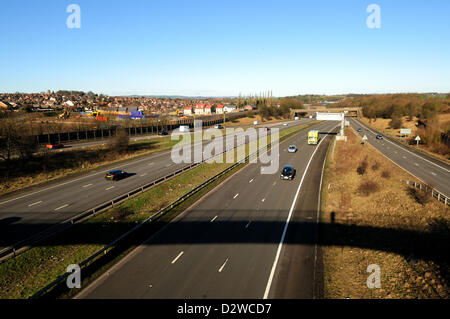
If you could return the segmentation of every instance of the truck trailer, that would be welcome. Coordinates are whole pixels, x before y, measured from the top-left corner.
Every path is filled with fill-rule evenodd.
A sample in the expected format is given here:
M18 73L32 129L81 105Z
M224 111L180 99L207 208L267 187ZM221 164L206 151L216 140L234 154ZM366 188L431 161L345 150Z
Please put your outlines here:
M314 145L318 144L319 138L319 131L317 130L310 130L308 133L308 144L313 145Z

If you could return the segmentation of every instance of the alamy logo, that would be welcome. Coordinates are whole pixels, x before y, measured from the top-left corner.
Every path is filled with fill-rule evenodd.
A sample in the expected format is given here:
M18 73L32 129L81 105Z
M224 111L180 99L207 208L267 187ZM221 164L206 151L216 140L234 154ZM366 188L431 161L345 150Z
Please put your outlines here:
M81 28L81 10L79 5L77 4L71 4L67 7L66 11L67 13L71 13L67 18L66 22L67 28L71 29L76 28L78 29Z
M200 163L204 161L207 163L236 163L244 160L246 156L256 153L259 148L259 159L262 164L269 164L261 168L261 174L273 174L279 171L279 128L272 128L269 136L267 130L263 128L249 128L245 130L241 128L227 128L224 136L221 130L214 128L202 129L202 120L195 120L194 125L193 141L191 134L177 131L173 132L171 136L172 141L180 141L171 149L171 158L173 162L177 164L184 163ZM250 163L257 163L257 157L253 155L250 159ZM270 136L270 151L264 151L269 143Z
M377 288L377 289L381 288L381 270L378 264L371 264L367 267L366 271L371 274L368 276L367 281L367 287L370 289Z
M75 264L71 264L66 268L67 273L72 273L67 277L66 284L69 289L76 288L81 288L81 270L79 265Z
M367 13L371 13L368 17L366 21L366 23L367 27L371 29L376 28L378 29L381 28L381 9L379 5L375 4L372 4L367 7L366 11Z

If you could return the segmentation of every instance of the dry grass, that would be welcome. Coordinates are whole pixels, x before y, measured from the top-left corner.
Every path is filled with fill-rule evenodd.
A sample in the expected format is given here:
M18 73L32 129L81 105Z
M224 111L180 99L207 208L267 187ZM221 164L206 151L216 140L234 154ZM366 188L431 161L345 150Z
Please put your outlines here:
M369 125L377 130L381 132L385 131L388 132L393 135L399 135L400 130L391 128L389 124L392 120L390 119L377 118L376 121L370 120L364 117L360 119L363 123ZM411 129L411 134L413 135L415 134L417 129L416 124L418 120L418 118L414 117L412 121L408 121L408 117L403 117L402 120L402 128Z
M370 127L372 127L380 132L386 132L397 138L399 140L408 143L408 137L406 139L400 136L400 129L394 129L389 126L391 119L387 119L379 118L374 121L364 117L360 119L362 122ZM450 163L448 153L448 148L444 145L440 143L432 143L429 145L420 144L419 148L424 152L447 162ZM402 127L403 128L411 129L411 134L409 138L413 138L418 135L423 139L426 135L425 130L417 128L416 125L418 118L414 117L412 121L408 121L408 117L403 117L402 122L403 122ZM438 122L441 130L445 131L450 121L450 113L439 113L438 118Z
M283 121L286 121L286 119L272 117L268 119L265 119L263 123L260 115L256 115L252 118L248 117L237 119L234 121L225 123L226 127L236 126L247 125L253 125L253 121L258 121L262 124L271 123L275 123Z
M321 232L320 237L329 244L322 246L324 268L324 292L326 298L449 298L449 265L448 261L450 213L449 209L435 200L420 202L412 196L409 186L401 181L415 179L383 156L370 145L361 145L358 140L351 132L347 132L348 142L337 142L334 160L329 159L324 181L324 185L332 184L330 189L324 188L321 221L323 225L333 225L338 228L330 227L326 233ZM381 268L381 289L369 289L366 284L368 274L366 270L369 264L378 264ZM369 170L362 176L357 173L357 166L367 157L369 167L378 166L376 170ZM429 252L430 258L423 257ZM435 240L444 238L448 240Z

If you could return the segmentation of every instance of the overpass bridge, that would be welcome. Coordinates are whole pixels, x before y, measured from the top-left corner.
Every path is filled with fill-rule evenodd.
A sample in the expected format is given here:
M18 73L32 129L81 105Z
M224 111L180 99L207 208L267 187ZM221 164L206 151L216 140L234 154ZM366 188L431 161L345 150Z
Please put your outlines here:
M362 112L362 108L358 107L348 107L336 108L338 107L332 108L328 108L322 107L324 108L319 108L297 109L291 109L291 117L298 116L302 117L312 115L316 112L328 113L340 113L345 112L347 117L348 116L353 117L358 117Z

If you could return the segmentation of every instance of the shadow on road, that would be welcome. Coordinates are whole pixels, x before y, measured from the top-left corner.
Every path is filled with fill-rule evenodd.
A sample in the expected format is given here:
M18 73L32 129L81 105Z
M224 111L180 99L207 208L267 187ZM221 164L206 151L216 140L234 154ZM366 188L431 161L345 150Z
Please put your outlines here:
M408 258L412 258L449 264L450 254L450 231L448 223L437 220L430 226L428 231L421 232L408 229L396 228L384 228L341 223L334 220L330 223L317 223L310 221L297 220L289 222L288 233L285 239L285 245L297 245L301 244L327 246L347 246L396 253ZM190 213L189 221L182 221L173 222L166 228L153 237L146 245L177 245L181 243L198 245L207 244L275 244L279 242L285 221L262 220L251 220L251 231L245 227L250 220L220 221L220 213L216 221L198 219L192 217L203 212L195 211ZM75 224L71 228L44 241L40 242L38 246L96 244L108 245L117 237L136 226L136 222L116 222L112 220L104 223L87 223ZM0 220L0 245L4 247L9 244L11 238L22 236L27 233L34 233L54 225L52 224L28 224L16 223L21 219L16 216ZM143 226L139 232L141 236L130 236L128 240L134 245L138 245L157 229L167 226L168 222L154 221ZM272 215L273 211L258 211L259 216ZM121 217L135 214L135 212L129 212ZM319 237L314 236L319 228Z

